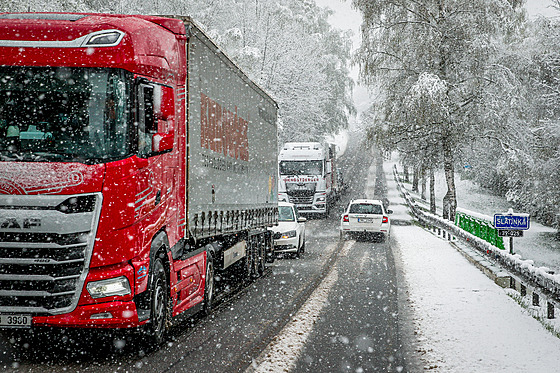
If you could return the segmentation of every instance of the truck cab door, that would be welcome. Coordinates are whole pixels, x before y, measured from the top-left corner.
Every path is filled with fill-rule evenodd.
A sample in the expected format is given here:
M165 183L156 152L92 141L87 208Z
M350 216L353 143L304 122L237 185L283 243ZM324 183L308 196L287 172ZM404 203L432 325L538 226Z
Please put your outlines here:
M161 221L160 216L166 212L159 210L173 193L173 163L169 154L173 147L173 132L170 128L168 120L161 115L162 86L143 79L137 85L136 115L137 129L136 133L137 143L137 156L145 160L138 171L138 186L135 210L138 219L147 219L146 223L151 229L160 230L160 224L152 224L156 221ZM153 236L145 232L147 238ZM157 208L158 212L154 213Z

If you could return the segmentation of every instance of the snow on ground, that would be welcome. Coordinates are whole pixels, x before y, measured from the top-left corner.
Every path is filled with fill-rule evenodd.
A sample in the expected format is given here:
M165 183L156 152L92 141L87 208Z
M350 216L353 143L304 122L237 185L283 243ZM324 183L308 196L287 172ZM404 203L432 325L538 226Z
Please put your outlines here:
M416 226L395 226L392 235L401 255L403 268L418 341L417 346L425 366L434 372L554 372L560 365L560 340L544 329L540 323L529 315L502 289L471 264L447 242Z
M508 295L507 291L498 286L464 258L448 241L439 238L417 226L392 226L392 239L404 276L409 309L407 311L413 319L416 340L415 347L420 356L423 369L431 372L476 373L493 372L549 372L558 371L560 364L560 340L547 331ZM399 196L392 174L392 163L386 163L384 167L388 186L388 197L393 211L392 220L411 220L403 208L404 200Z
M537 267L545 266L553 270L557 273L560 273L560 251L559 242L555 237L557 231L552 228L544 226L531 219L530 229L524 232L524 237L514 238L514 250L516 254L520 254L523 259L532 259ZM470 180L461 178L460 175L456 175L456 181L458 210L468 213L473 212L471 215L478 217L483 217L492 222L494 214L501 213L507 213L508 209L514 207L504 198L493 194L489 191L478 186ZM436 202L438 212L441 211L443 197L447 191L447 187L443 173L437 173L435 186ZM504 242L505 246L509 250L509 240ZM391 160L388 164L394 165L395 160ZM418 198L418 194L412 193L410 194ZM514 212L522 213L524 211L518 211L514 209ZM399 166L399 172L402 172L402 167ZM427 183L426 188L430 187Z

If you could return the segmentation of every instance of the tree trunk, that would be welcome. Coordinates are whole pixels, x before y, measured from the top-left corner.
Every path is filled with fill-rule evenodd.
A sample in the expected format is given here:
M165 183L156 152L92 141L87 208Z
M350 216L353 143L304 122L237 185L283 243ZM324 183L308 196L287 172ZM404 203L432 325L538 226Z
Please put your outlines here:
M430 211L432 214L436 214L436 206L435 185L435 177L433 168L430 168L429 172L430 184Z
M421 199L426 200L426 171L424 167L421 167L420 175L421 183Z
M413 170L413 174L412 191L414 192L418 192L419 188L418 189L419 183L419 167L415 166Z
M454 180L454 164L453 160L452 151L449 144L444 143L444 172L448 190L446 194L443 199L443 218L449 220L454 221L456 212L457 205L456 194L456 190Z
M407 165L403 165L404 176L405 178L405 182L410 182L408 167Z

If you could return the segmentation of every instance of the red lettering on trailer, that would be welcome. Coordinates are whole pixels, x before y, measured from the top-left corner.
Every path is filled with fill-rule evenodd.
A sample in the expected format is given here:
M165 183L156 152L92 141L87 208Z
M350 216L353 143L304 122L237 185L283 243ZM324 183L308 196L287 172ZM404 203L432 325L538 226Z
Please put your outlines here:
M249 122L241 117L237 113L237 106L234 113L221 107L221 105L202 93L201 94L201 147L220 153L235 159L249 161L248 126Z

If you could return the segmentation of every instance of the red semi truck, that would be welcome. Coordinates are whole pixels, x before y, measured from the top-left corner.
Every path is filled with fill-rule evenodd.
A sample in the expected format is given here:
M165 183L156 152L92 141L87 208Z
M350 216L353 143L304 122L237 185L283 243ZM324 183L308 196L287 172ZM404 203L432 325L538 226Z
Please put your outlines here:
M188 17L55 13L5 13L0 15L0 328L63 327L86 328L133 328L146 331L153 341L162 342L169 322L176 316L211 308L220 280L231 272L246 279L263 273L267 256L272 253L272 238L267 228L277 223L277 158L269 149L277 149L277 104L242 72Z

